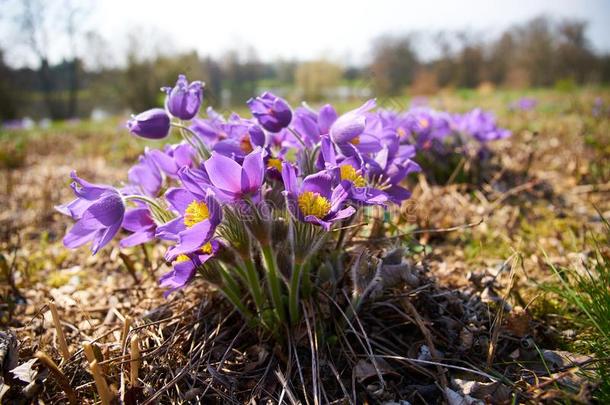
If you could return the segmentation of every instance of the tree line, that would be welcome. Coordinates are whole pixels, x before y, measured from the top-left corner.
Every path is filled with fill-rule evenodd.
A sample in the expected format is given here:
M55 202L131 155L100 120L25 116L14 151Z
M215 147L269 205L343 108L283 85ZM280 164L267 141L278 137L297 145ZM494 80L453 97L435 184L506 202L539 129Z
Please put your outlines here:
M129 38L125 63L119 67L87 64L76 49L61 63L51 65L40 36L37 15L26 15L20 28L31 34L30 46L37 57L37 66L33 68L13 68L8 65L0 48L0 120L7 120L27 116L61 119L90 116L92 110L98 108L114 113L126 110L137 111L160 104L162 97L158 83L172 85L179 73L206 81L206 102L211 105L227 107L244 103L246 99L265 88L271 89L286 97L311 101L364 94L384 96L431 94L443 88L473 88L484 84L515 88L604 84L610 82L610 55L596 53L587 39L587 22L578 20L557 20L541 17L509 28L495 38L485 39L483 35L466 31L455 32L421 33L379 37L371 45L371 62L363 66L346 66L327 60L300 61L284 60L269 62L261 61L251 48L227 52L220 57L201 56L195 52L167 54L157 50L154 54L141 54L142 42L137 36ZM433 45L437 55L423 59L418 50L424 34ZM67 39L79 34L77 26L67 24ZM99 38L93 37L96 49L101 47ZM26 5L35 0L23 0Z

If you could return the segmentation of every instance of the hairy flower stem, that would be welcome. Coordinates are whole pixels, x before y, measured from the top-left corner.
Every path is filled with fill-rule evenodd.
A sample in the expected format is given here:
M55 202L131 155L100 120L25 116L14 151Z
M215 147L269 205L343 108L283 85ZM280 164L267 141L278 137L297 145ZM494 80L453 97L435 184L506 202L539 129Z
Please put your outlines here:
M283 304L281 289L281 285L274 253L270 244L260 245L267 270L269 287L273 305L280 321L286 324L286 313Z
M289 292L289 309L290 319L291 325L296 325L298 321L299 317L299 293L301 281L302 274L305 264L303 263L295 263L293 267L293 271L291 276Z
M247 281L250 288L253 299L257 308L257 312L261 315L265 304L265 299L262 292L260 284L260 280L256 269L252 260L245 261L246 269L246 273Z
M188 127L182 124L173 122L171 125L179 129L182 137L188 143L197 151L202 161L206 160L211 156L210 152L198 135L194 132Z
M246 319L249 324L255 323L255 319L253 315L249 309L245 306L241 299L239 291L239 286L237 282L226 268L222 264L219 267L225 286L221 287L220 289L229 300L242 314Z
M310 276L310 271L311 267L309 261L308 261L303 264L301 279L300 292L302 296L306 298L310 296L312 292L312 286Z
M154 218L164 223L169 221L172 219L172 215L165 209L158 204L158 202L151 198L141 195L128 195L123 197L126 202L131 201L140 201L146 203L149 207L152 214Z
M306 146L302 138L298 132L294 129L290 127L287 127L287 128L295 137L301 144L302 146L306 148Z

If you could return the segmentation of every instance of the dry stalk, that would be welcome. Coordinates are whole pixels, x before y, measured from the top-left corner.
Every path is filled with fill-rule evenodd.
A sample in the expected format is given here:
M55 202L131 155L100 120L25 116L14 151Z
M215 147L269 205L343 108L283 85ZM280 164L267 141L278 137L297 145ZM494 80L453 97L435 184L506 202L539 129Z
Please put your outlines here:
M83 345L83 350L86 358L89 363L96 361L96 359L93 348L90 342L84 342Z
M140 352L139 339L137 335L136 335L131 338L130 351L130 383L131 387L136 387L138 384L138 378L139 370L141 359Z
M121 340L120 345L122 353L125 346L126 341L130 330L131 325L133 320L130 316L126 316L124 322L121 335Z
M65 361L68 362L70 358L70 353L64 333L62 328L59 316L55 302L51 301L48 305L50 309L52 315L54 326L56 330L58 343L59 343L60 351Z
M112 397L112 394L108 386L105 378L97 361L98 360L94 360L90 365L91 372L93 376L102 405L110 405Z
M54 377L61 388L65 393L67 397L70 404L75 405L78 403L76 394L70 385L70 381L63 373L52 359L42 351L38 351L35 356L40 362L46 366Z

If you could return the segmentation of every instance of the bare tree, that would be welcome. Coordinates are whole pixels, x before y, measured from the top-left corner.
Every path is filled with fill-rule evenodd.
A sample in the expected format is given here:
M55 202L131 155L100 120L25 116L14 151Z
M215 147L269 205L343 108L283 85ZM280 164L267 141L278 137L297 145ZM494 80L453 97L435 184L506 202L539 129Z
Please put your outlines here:
M399 95L412 81L418 65L418 58L413 46L413 41L412 37L407 35L402 37L381 37L374 41L373 46L373 60L371 66L371 70L374 87L377 93L385 95Z
M79 68L80 64L77 45L81 34L81 25L88 10L87 3L65 0L61 3L56 3L40 0L22 0L14 3L16 12L14 16L18 36L37 61L40 86L48 112L52 119L57 119L75 115L77 111L78 100ZM68 86L69 94L67 108L64 108L62 101L55 93L58 79L54 76L50 63L50 50L53 45L61 44L65 38L67 44L64 56L69 62Z

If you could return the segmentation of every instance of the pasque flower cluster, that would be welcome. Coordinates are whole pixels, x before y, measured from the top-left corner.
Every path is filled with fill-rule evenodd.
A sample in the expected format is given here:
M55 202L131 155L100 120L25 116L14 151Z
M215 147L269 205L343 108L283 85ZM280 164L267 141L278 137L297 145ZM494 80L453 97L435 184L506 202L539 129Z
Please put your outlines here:
M166 93L165 109L154 108L133 117L126 126L133 135L154 140L165 139L173 130L180 133L183 142L145 151L127 174L127 181L120 187L89 183L72 173L75 200L57 209L77 221L64 238L65 246L75 248L90 243L94 254L121 233L120 247L129 247L154 241L166 244L165 259L172 269L159 279L167 294L184 287L200 271L208 275L245 316L271 327L277 322L295 322L299 316L300 282L309 283L309 262L335 229L346 226L361 207L399 204L411 196L403 181L409 174L422 170L414 160L418 150L425 149L458 131L466 133L481 142L506 136L487 114L477 110L459 117L426 109L417 109L402 113L377 110L375 100L369 100L360 107L341 115L328 103L317 110L304 105L294 109L283 99L267 92L246 102L253 117L243 117L234 113L225 118L208 107L205 118L200 116L204 83L190 82L181 74L175 86L161 89ZM288 252L288 264L278 264L278 248ZM251 296L253 305L246 304L242 288Z

